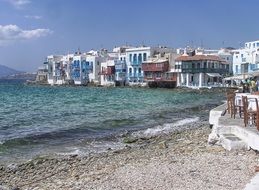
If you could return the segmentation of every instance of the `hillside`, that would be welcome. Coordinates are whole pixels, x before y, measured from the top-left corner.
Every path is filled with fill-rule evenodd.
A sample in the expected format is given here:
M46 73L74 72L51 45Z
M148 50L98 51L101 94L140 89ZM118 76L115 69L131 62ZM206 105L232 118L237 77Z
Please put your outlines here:
M8 67L3 65L0 65L0 78L15 74L21 73L21 72Z

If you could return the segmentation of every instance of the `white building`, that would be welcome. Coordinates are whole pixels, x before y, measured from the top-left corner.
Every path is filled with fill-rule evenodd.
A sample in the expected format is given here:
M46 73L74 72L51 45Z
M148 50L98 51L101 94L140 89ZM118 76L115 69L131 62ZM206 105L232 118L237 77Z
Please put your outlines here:
M43 63L47 65L48 75L47 79L48 83L52 85L57 84L62 84L62 81L64 78L62 70L62 61L63 55L50 55L46 57L48 58L47 59L45 63Z
M178 73L177 80L177 86L185 86L189 87L193 86L198 87L215 86L220 84L220 79L224 77L223 76L227 74L229 69L229 64L218 56L212 55L203 55L205 54L191 55L184 54L177 58L176 57L175 69L172 69L172 72L174 72Z
M246 42L244 48L236 49L238 50L233 50L233 74L235 75L247 73L250 73L259 69L259 41L254 41L250 42Z
M100 78L101 76L101 81L100 81L102 86L115 86L115 60L108 60L106 61L101 63L101 71Z
M152 57L157 54L160 54L172 52L172 49L164 47L149 47L141 46L143 47L138 47L126 49L126 55L127 77L127 81L130 85L133 84L143 83L144 81L144 77L142 69L142 63L143 61L147 61L148 58Z

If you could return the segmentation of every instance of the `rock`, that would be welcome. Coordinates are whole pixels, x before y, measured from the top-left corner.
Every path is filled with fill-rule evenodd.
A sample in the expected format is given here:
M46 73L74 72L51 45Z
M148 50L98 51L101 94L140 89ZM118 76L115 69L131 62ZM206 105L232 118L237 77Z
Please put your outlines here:
M19 187L15 187L10 190L20 190L20 188Z
M167 141L163 141L159 143L159 148L162 149L168 148L168 146L166 142Z
M138 139L136 137L132 137L128 136L129 137L125 137L123 140L123 143L133 143L137 141Z

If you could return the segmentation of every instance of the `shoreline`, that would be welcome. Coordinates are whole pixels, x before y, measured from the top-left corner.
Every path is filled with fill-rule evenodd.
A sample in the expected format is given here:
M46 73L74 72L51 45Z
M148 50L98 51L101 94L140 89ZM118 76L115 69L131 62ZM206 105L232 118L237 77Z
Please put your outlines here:
M106 152L87 156L70 155L57 158L49 157L39 157L15 167L0 167L0 189L11 189L15 188L22 189L155 189L239 189L243 189L254 174L254 168L257 164L256 153L252 151L236 151L229 152L218 146L209 146L207 143L208 136L211 130L208 125L203 123L198 127L194 129L187 128L182 131L176 131L150 138L140 138L136 141L132 143L125 143L125 147L120 150L114 150L110 149Z

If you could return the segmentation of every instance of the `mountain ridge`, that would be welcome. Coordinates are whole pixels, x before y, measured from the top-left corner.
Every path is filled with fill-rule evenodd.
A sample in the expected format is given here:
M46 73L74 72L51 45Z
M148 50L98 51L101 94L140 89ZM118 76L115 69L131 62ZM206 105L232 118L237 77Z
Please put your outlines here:
M2 77L6 77L7 76L16 74L21 73L22 73L22 71L18 71L7 66L3 65L0 64L0 79Z

